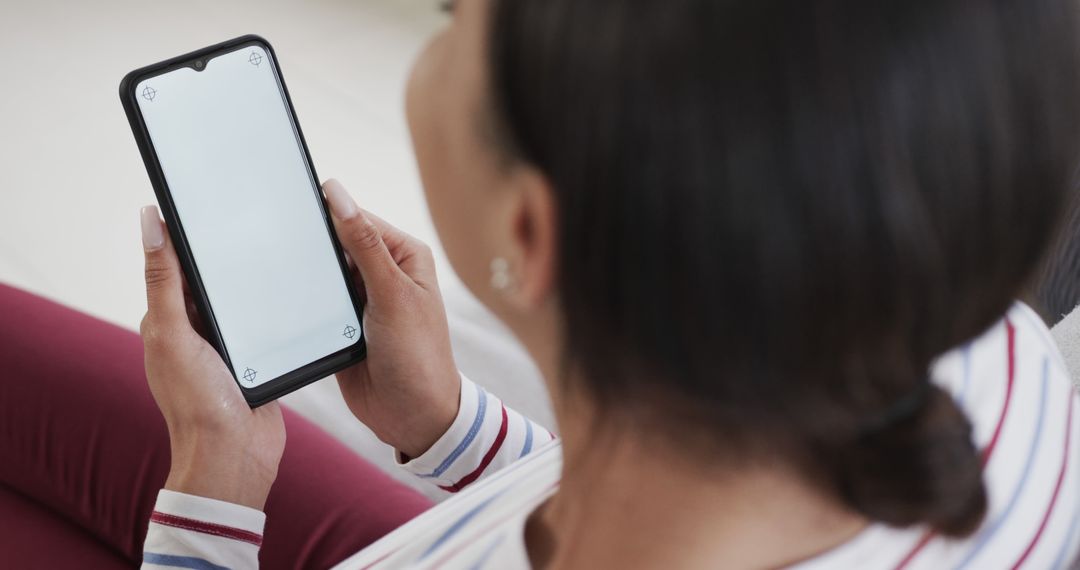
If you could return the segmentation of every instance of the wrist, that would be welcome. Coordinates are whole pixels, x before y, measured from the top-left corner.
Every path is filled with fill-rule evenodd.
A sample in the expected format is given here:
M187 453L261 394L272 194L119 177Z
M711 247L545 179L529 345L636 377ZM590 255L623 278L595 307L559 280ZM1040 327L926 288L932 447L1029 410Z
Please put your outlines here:
M236 442L230 442L226 439L209 437L197 437L171 442L172 454L170 471L164 486L167 490L229 502L263 511L269 491L277 474L277 461L270 464L253 454L249 446Z
M454 388L445 396L437 399L425 407L425 413L416 415L416 421L409 431L409 437L402 437L394 447L405 456L413 458L421 456L426 452L450 429L458 414L460 403L460 378L455 371L456 382L452 384Z

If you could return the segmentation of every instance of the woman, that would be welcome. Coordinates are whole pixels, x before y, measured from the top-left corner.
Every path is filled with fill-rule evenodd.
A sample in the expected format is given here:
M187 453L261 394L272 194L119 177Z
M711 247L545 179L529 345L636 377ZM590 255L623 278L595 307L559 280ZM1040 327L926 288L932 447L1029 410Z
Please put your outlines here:
M406 109L428 202L446 252L463 281L523 342L547 379L560 429L558 440L456 373L431 255L426 247L356 205L338 182L323 185L336 228L366 292L369 359L338 376L344 398L357 418L399 451L404 467L457 495L350 558L347 567L949 567L1045 567L1068 564L1075 556L1080 466L1076 462L1073 393L1055 349L1028 308L1013 304L1053 233L1080 155L1080 59L1076 6L1067 0L751 2L692 0L645 3L567 0L460 0L451 25L422 54L410 82ZM286 434L279 406L248 410L223 362L192 328L175 255L154 209L143 210L148 309L143 325L147 379L170 431L171 469L152 516L142 560L147 567L255 567L268 496L323 494L301 486L275 487ZM288 508L267 508L270 522L291 517ZM347 536L348 520L325 524Z

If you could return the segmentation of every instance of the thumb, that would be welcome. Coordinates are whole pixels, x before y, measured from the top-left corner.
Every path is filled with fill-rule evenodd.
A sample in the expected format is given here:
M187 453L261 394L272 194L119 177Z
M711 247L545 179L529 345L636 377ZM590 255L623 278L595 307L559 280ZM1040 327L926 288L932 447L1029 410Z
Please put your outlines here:
M145 257L145 274L147 301L147 318L161 325L174 325L178 323L189 325L183 291L182 276L175 251L167 238L156 206L146 206L140 211L142 235Z
M342 185L332 178L323 184L323 189L330 206L331 213L336 230L343 247L347 251L359 270L370 300L392 293L393 289L399 285L402 273L383 238L382 232L360 209Z

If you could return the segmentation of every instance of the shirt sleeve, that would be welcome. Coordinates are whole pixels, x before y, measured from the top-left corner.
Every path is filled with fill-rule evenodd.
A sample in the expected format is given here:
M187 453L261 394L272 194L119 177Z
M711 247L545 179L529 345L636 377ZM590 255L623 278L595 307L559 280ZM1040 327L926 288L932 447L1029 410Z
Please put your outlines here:
M258 556L266 514L255 509L222 501L162 489L159 493L144 544L142 569L174 568L229 569L258 569Z
M444 491L455 493L485 476L491 474L525 456L542 445L555 439L554 434L512 409L507 407L496 397L462 375L458 414L448 430L428 451L416 458L405 458L399 453L397 459L403 468L419 477L430 481Z

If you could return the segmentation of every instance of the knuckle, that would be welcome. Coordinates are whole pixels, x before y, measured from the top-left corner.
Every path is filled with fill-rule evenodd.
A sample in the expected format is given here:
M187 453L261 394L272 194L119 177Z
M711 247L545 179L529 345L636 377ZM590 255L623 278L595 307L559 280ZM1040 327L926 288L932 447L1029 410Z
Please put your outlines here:
M145 348L158 353L166 352L184 341L185 337L183 329L172 323L163 321L148 311L140 322L139 332Z
M426 243L418 241L416 250L420 259L422 259L425 263L430 264L434 264L434 256L432 248Z
M168 336L163 329L148 313L143 319L140 325L140 334L142 338L144 346L150 348L155 348L163 346Z
M139 329L140 336L145 340L150 337L153 333L153 322L148 312L143 317L140 322Z
M144 272L146 284L148 289L153 289L161 287L168 283L172 276L170 269L166 264L159 259L152 257L147 260Z
M364 250L377 248L381 243L381 236L377 228L369 222L358 217L352 221L348 229L349 240L354 246Z
M149 336L144 337L144 348L151 351L160 356L171 355L176 356L176 355L188 353L186 347L186 337L181 329L175 326L158 326L156 325L151 327Z

